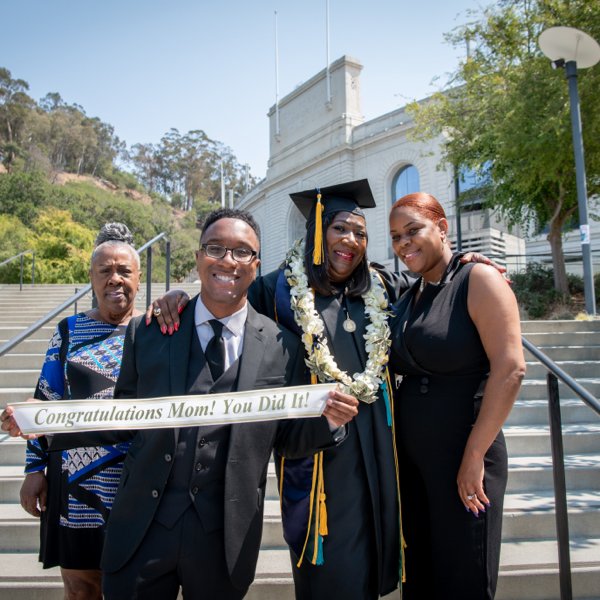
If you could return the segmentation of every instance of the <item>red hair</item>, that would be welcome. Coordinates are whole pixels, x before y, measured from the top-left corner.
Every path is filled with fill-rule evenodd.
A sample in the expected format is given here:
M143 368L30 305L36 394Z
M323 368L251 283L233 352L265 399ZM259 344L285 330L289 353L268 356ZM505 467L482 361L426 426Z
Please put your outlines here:
M432 221L436 222L443 218L446 219L446 215L442 206L436 198L428 193L420 192L416 192L404 196L396 201L392 206L391 213L397 208L401 208L405 207L413 209L422 216Z

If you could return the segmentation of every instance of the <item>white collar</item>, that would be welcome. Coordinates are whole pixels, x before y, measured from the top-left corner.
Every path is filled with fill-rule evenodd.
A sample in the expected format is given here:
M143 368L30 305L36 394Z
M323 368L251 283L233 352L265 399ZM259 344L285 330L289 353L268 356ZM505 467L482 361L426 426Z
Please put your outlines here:
M203 302L199 294L198 297L195 309L195 326L198 327L205 324L208 325L208 321L215 319L219 320L234 336L239 337L243 336L246 321L248 312L248 306L247 301L242 308L232 314L222 318L217 319L206 307Z

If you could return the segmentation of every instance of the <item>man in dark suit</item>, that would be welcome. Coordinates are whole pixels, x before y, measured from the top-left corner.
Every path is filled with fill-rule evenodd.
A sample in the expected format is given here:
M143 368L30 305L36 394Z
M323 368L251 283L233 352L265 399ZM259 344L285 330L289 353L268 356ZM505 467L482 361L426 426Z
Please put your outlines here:
M242 598L253 580L260 544L268 461L274 447L285 456L300 457L335 444L344 433L343 425L357 413L357 400L337 391L330 395L324 418L140 431L134 436L109 521L103 557L104 591L106 600L176 598L181 586L186 598L223 600ZM259 227L249 213L222 209L211 214L204 225L196 258L202 290L182 316L178 336L163 336L156 322L147 328L139 318L132 321L127 332L121 372L115 391L116 398L133 398L240 391L307 383L302 349L296 337L267 318L256 313L246 301L247 290L257 274L259 243Z

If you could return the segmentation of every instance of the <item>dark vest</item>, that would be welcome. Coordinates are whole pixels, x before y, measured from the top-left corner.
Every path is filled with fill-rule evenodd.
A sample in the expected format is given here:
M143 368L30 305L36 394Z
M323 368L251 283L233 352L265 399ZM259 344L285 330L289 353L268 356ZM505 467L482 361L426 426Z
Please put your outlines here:
M169 528L173 526L191 503L195 508L206 533L222 528L224 523L224 487L230 431L230 425L209 425L207 426L180 428L173 464L166 487L155 517L158 522ZM215 383L213 380L196 332L194 332L190 349L186 387L187 394L221 393L235 390L237 386L239 359L234 362Z

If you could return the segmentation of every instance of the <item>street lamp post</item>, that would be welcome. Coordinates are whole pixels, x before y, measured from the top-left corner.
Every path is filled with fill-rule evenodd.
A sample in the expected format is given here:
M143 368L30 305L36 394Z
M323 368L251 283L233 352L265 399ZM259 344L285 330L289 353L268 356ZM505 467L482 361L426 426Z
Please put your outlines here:
M572 132L576 172L576 181L584 280L584 289L586 312L591 315L595 315L596 311L593 267L591 253L591 244L588 220L587 186L586 181L584 155L581 127L581 120L577 80L577 69L590 67L596 64L600 59L600 45L588 34L573 28L560 26L550 28L542 32L539 38L539 45L542 51L552 62L553 68L565 68L569 89Z

